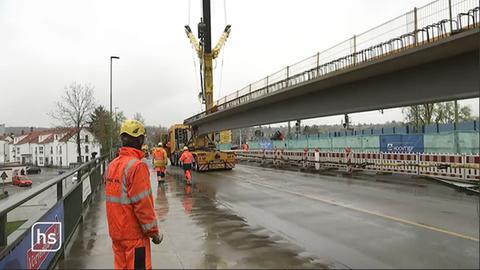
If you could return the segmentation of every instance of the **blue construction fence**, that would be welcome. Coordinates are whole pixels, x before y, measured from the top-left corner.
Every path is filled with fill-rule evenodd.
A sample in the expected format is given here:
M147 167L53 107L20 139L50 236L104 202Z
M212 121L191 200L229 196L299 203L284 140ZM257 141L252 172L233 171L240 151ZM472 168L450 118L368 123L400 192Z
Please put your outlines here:
M350 147L354 151L410 152L427 153L454 153L477 154L480 152L479 140L480 141L478 121L472 121L459 123L455 128L455 124L438 124L426 125L418 129L410 126L396 127L351 131L333 132L306 136L302 135L297 138L287 139L280 141L273 141L268 139L254 140L248 142L250 149L283 149L296 150L308 148L309 149L319 149L322 151L343 151L346 147ZM219 145L220 150L230 149L230 145Z

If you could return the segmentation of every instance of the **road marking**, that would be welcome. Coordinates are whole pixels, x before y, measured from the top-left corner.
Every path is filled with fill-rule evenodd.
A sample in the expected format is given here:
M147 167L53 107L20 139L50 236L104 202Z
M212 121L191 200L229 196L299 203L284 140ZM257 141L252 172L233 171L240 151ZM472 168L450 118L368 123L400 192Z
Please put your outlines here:
M43 206L47 206L47 204L46 203L42 204L29 204L17 206L20 207L30 207Z
M298 196L307 198L325 203L336 206L338 206L355 211L364 213L387 219L406 224L438 232L446 234L475 242L479 242L479 238L477 238L459 233L454 232L436 227L423 224L405 219L383 214L368 210L351 206L337 202L335 202L315 196L293 191L289 190L282 189L278 187L250 180L245 180L249 183L261 186L283 192ZM239 177L229 176L232 177L237 178ZM244 180L246 179L242 179L240 176L240 179Z

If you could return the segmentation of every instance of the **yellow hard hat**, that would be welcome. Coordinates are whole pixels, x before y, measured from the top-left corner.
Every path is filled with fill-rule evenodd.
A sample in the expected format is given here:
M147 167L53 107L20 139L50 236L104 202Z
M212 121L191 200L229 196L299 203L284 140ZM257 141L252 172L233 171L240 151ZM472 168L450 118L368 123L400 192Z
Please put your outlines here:
M144 125L140 122L136 120L127 120L123 122L120 129L120 134L127 134L133 137L138 137L142 135L145 135L145 129Z

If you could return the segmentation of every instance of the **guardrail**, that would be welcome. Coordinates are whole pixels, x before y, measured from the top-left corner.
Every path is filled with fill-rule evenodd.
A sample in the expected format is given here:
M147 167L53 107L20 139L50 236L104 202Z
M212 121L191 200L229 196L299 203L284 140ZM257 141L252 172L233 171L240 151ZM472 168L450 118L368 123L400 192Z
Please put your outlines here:
M433 177L440 177L454 180L471 181L480 183L480 155L458 154L445 154L411 153L355 152L348 148L343 152L321 152L317 150L292 151L279 149L273 150L234 150L238 159L243 160L259 162L263 164L270 163L280 167L284 165L292 165L308 169L320 170L333 168L334 169L343 169L347 172L362 171L389 172L399 174L406 174Z
M65 247L69 242L82 219L83 215L96 192L101 184L102 176L107 164L107 156L102 156L38 185L29 190L9 198L4 203L0 202L0 269L17 268L51 268L64 253ZM44 201L53 201L51 206L45 212L35 211L22 226L23 230L18 230L7 238L6 229L7 215L23 206L27 207L26 203L40 196L44 196ZM51 247L49 242L44 245L34 243L34 238L31 230L33 225L42 228L47 228L46 232L54 233L53 237L59 237L61 242L58 250L52 252L42 251ZM74 174L77 174L77 181L73 184L71 180ZM46 222L52 226L48 227L39 222ZM34 247L40 248L37 252Z
M338 71L352 68L358 65L429 43L435 42L458 32L480 26L480 9L478 0L438 0L418 8L358 35L303 60L268 76L216 101L213 107L208 113L212 113L250 102L254 100L268 96L272 93L316 79L320 78ZM206 116L208 112L204 111L185 120L185 123L190 123Z

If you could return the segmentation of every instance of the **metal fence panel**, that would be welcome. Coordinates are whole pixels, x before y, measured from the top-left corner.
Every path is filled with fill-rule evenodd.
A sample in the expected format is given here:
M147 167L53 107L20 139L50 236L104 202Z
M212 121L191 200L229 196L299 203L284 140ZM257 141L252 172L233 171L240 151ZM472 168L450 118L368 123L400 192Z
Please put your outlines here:
M80 221L83 208L82 199L82 195L83 191L82 184L80 184L65 198L64 202L65 216L64 214L65 224L65 239L69 239L72 235L77 225Z

